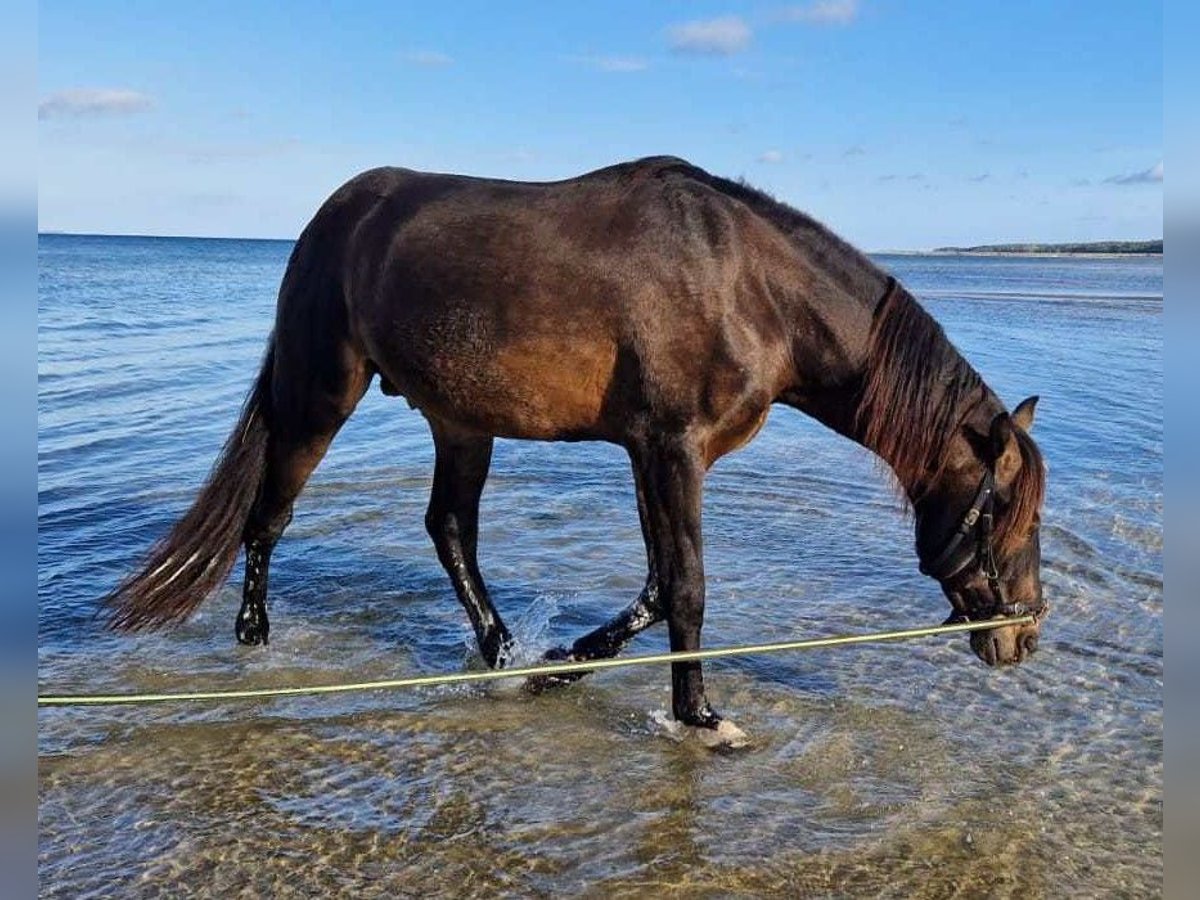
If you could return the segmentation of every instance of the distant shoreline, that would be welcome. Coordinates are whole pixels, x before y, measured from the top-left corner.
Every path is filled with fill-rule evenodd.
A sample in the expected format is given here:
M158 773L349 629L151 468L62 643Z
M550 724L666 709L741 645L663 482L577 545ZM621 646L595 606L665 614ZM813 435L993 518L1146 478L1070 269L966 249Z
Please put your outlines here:
M1032 251L964 250L954 250L940 248L929 250L896 250L870 251L868 255L889 256L915 256L1021 258L1036 258L1111 259L1134 258L1163 258L1163 252L1112 252Z
M959 252L935 250L922 254L933 256L1001 257L1046 258L1105 259L1138 258L1161 258L1164 254L1160 252L1055 252L984 251L977 251Z
M1042 243L1010 243L968 246L949 246L934 248L931 253L945 255L964 255L1003 256L1007 255L1064 257L1095 256L1109 257L1118 256L1162 256L1165 242L1160 238L1155 240Z

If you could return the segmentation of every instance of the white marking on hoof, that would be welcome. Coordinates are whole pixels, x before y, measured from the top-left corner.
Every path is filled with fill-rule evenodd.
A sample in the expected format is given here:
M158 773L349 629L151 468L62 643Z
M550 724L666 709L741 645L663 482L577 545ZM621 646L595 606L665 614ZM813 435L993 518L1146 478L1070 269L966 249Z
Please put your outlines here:
M651 712L647 718L652 731L677 743L684 740L684 727L675 720L664 710L658 709Z
M675 742L682 742L690 738L710 749L739 749L750 745L753 741L748 734L729 720L723 719L715 729L686 726L673 719L666 711L656 710L649 715L650 725L663 736Z
M723 719L716 729L700 728L694 727L687 729L694 733L700 742L711 749L738 749L748 746L751 742L750 736L743 730L727 719Z

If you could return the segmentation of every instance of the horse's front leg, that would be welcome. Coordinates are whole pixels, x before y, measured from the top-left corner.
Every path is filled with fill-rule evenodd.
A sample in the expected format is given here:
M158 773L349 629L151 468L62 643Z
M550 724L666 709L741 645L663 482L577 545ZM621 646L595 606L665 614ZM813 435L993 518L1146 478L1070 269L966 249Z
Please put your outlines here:
M661 598L668 623L671 651L685 651L699 649L705 599L705 581L702 550L701 506L704 469L696 453L680 439L655 446L634 448L631 452L635 473L645 497L649 544L648 551L659 574ZM720 720L707 701L704 690L702 668L698 661L672 664L672 705L675 718L684 724L714 729Z
M549 661L582 661L615 657L641 632L663 620L664 616L655 561L650 550L650 536L644 491L639 481L635 478L635 485L639 518L647 553L648 573L644 587L637 599L614 618L575 641L569 650L559 647L548 651L544 658ZM589 672L577 672L559 675L531 677L526 683L526 689L536 693L546 689L571 683L585 676Z
M649 550L658 579L662 607L666 615L672 652L699 650L705 600L705 584L701 514L705 460L698 447L681 436L673 439L656 438L629 448L640 490L644 493ZM706 742L715 745L744 745L746 734L714 712L706 697L701 662L694 661L672 663L672 706L674 717L683 724L699 729Z
M569 653L570 659L583 660L610 658L619 654L635 636L663 619L664 615L659 596L659 588L656 574L651 572L642 591L636 600L610 621L575 641Z
M659 596L657 577L652 570L639 597L613 619L575 641L570 649L554 648L544 655L546 661L583 661L616 657L635 636L664 618ZM525 688L535 694L546 689L571 683L591 673L585 671L543 676L533 676L527 680Z

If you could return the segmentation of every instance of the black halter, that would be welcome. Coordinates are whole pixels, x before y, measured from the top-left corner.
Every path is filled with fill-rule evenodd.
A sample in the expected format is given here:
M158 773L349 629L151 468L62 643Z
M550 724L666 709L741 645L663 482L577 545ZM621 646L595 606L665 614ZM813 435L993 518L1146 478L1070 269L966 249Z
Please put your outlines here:
M995 483L994 475L989 468L984 474L971 505L963 516L958 527L937 557L930 561L921 560L920 571L939 580L946 580L958 574L973 562L978 561L994 590L999 587L999 574L996 566L991 544L991 537L993 522ZM976 539L973 545L967 541L974 531Z
M991 608L981 618L998 615L1009 616L1032 615L1039 620L1047 612L1048 607L1043 601L1035 606L1023 603L1008 603L995 557L992 538L994 522L995 492L995 475L989 468L984 474L971 505L939 554L933 560L920 562L920 572L943 582L958 575L974 564L986 578L993 597ZM948 622L968 620L972 617L960 611L949 617Z

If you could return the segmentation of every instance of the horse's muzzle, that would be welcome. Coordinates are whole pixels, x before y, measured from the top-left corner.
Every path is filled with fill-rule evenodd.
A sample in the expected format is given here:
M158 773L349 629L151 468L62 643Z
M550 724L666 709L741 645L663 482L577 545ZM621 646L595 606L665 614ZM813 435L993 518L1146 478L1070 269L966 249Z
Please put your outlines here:
M975 632L970 634L970 644L977 656L989 666L1001 666L1019 663L1027 659L1036 651L1039 640L1040 623L1015 625Z

